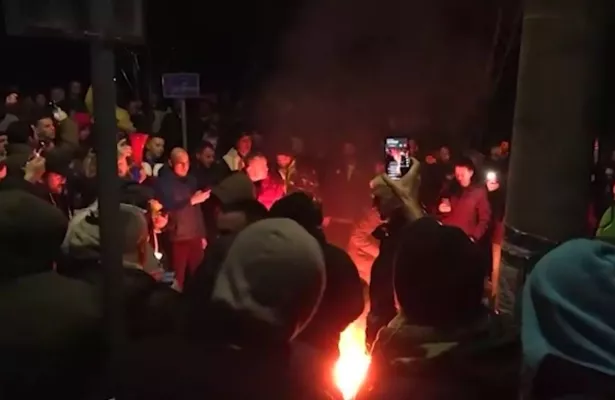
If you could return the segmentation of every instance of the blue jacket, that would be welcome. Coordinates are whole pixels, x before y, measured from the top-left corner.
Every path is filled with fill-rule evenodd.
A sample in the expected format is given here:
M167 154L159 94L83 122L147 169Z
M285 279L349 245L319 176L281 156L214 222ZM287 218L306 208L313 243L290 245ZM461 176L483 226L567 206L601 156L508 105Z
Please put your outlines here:
M169 223L167 227L167 231L169 235L170 241L175 242L205 238L205 231L202 213L199 205L191 206L191 197L198 189L196 179L190 175L184 178L180 178L169 168L165 166L160 172L155 188L156 197L162 204L169 213Z

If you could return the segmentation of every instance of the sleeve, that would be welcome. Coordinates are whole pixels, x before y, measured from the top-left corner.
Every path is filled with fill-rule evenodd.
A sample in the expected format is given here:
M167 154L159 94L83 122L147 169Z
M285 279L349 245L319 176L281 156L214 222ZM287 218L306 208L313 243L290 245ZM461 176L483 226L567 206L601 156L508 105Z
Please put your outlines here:
M488 229L491 219L491 207L488 198L487 193L485 189L481 189L478 195L477 204L477 214L478 220L473 232L472 237L476 240L480 240Z

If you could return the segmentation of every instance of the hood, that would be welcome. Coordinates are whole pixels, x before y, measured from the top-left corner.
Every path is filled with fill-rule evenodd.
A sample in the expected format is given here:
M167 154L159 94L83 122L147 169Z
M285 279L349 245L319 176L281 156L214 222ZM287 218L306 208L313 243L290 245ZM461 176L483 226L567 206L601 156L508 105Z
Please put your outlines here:
M211 193L220 201L223 206L250 200L256 200L256 190L254 185L247 175L241 172L235 172L230 175L213 188Z
M585 367L615 376L615 316L612 306L615 302L615 246L598 240L576 239L565 243L550 252L539 261L529 277L524 288L522 310L522 335L524 359L528 366L535 371L546 355L553 355Z
M291 219L299 224L322 243L326 242L324 235L321 228L323 219L322 212L309 195L304 192L296 192L285 196L274 203L269 212L269 216L273 218L286 218Z
M87 261L100 259L100 232L98 211L97 207L93 206L74 216L69 225L67 234L62 245L62 250L70 259ZM122 234L122 249L124 265L128 267L134 267L137 262L137 253L138 245L149 233L143 210L133 205L120 204L120 215ZM152 248L148 245L146 249L144 270L149 271L157 270L158 266Z
M220 317L229 322L236 336L248 331L251 337L238 340L258 340L287 343L301 332L311 319L319 304L326 284L324 256L318 242L313 237L294 221L287 219L268 219L254 223L238 234L231 246L214 285L212 302Z
M60 254L60 246L67 229L68 221L61 211L43 200L21 190L9 190L1 192L0 201L0 253L3 257L2 266L0 270L0 281L6 280L41 272L51 271L53 263Z

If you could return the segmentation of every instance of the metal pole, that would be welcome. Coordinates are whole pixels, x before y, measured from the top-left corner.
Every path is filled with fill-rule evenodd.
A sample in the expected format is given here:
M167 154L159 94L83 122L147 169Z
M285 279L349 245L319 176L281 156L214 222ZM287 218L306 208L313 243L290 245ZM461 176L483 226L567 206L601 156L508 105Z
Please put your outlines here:
M95 148L97 159L98 202L100 221L101 261L105 273L104 292L104 310L109 346L114 350L121 346L123 342L122 294L121 290L122 262L119 222L119 179L117 173L117 148L116 141L117 129L115 115L116 91L113 79L115 70L113 45L109 34L113 21L113 13L112 0L89 0L90 21L93 34L91 45L91 70L94 99L94 112Z
M183 148L187 150L188 148L188 142L187 121L186 100L182 98L181 103L181 114L182 134L182 138Z
M611 2L607 0L527 0L525 4L511 160L505 225L506 229L498 285L498 308L502 312L511 314L518 310L518 297L526 276L539 258L557 244L572 238L588 235L588 213L589 209L592 137L602 129L603 93L606 73L605 68L608 18L611 14Z

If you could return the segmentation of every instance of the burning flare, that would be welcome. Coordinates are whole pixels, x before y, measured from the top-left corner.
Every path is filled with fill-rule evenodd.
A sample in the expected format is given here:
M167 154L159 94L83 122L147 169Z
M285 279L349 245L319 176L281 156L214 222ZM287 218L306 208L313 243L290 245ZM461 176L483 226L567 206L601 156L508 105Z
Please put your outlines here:
M340 355L333 370L335 383L342 394L345 400L351 400L355 398L366 376L371 359L367 352L365 344L365 332L364 325L360 321L356 321L347 327L340 337L339 346Z

